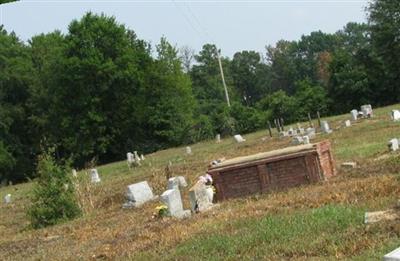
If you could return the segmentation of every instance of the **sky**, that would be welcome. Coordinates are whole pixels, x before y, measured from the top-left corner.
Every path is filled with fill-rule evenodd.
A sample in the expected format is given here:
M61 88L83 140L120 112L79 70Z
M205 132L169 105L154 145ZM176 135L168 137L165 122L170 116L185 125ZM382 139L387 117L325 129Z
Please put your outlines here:
M119 0L111 1L99 0L95 1L87 0L26 0L8 4L0 5L0 21L7 31L14 31L22 40L27 41L34 35L51 32L57 29L67 34L69 24L72 20L81 18L88 11L114 16L118 22L135 31L139 38L157 44L162 36L178 47L188 46L198 52L205 43L214 43L220 48L223 55L232 57L236 51L249 50L265 53L265 46L274 44L279 40L298 40L302 36L318 30L328 33L333 33L341 29L349 22L366 22L366 14L365 9L369 0L252 0L248 1L228 0L213 1L207 0L194 0L190 1L174 0Z

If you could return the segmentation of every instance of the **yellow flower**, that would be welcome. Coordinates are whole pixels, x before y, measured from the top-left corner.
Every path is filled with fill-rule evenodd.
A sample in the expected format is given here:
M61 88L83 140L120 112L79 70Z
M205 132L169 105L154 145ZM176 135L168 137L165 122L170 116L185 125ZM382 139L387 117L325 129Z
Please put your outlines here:
M164 205L159 205L161 206L157 206L156 209L156 210L160 211L159 210L167 209L168 207Z

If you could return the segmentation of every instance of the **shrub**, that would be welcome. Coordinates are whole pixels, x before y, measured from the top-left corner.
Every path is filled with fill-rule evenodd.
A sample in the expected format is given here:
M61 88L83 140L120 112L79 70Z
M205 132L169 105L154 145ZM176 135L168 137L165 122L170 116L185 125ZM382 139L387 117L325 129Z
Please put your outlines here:
M71 178L71 172L69 167L59 166L55 161L50 150L39 157L38 166L37 168L38 178L33 191L32 204L28 210L28 214L31 220L31 223L34 228L40 228L56 224L68 220L72 219L80 215L81 211L77 203L73 184Z

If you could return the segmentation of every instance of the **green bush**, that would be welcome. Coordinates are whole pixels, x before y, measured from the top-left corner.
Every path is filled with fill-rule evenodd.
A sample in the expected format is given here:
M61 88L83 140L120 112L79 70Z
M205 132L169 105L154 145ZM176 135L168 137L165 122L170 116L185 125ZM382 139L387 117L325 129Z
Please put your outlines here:
M80 215L81 211L78 205L73 183L71 179L71 172L69 167L61 166L58 165L53 158L51 152L47 152L39 157L38 168L37 167L38 178L33 191L32 204L28 211L32 226L35 228L40 228L56 224L68 220L72 219Z
M236 120L236 128L235 130L239 133L247 133L255 131L260 129L266 126L266 116L267 114L260 111L255 108L251 107L244 106L239 103L234 103L231 108L230 112L232 117Z

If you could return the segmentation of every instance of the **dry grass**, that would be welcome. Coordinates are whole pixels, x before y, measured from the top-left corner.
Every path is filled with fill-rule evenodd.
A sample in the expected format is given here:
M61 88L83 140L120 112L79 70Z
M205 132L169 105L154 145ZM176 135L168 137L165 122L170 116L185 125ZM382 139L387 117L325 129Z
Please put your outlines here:
M341 128L329 135L318 135L315 141L328 138L332 141L334 154L338 164L345 161L358 161L359 167L352 170L339 170L339 176L325 183L311 185L271 194L259 195L224 202L209 212L196 215L189 219L180 221L170 218L152 220L152 214L158 202L151 202L138 209L122 210L126 185L147 179L156 194L162 193L166 186L165 168L170 160L173 164L171 170L174 175L186 176L190 187L206 169L209 162L214 159L224 157L228 158L286 147L291 143L289 139L260 140L267 135L266 131L245 135L247 142L238 145L231 139L224 139L222 143L217 144L213 141L199 143L192 146L193 155L187 156L183 147L161 151L147 156L143 166L129 170L125 161L97 167L103 182L95 186L84 185L80 191L86 213L83 217L49 228L37 230L30 229L25 213L32 184L28 183L0 189L1 198L8 193L13 194L13 203L9 205L0 204L0 260L27 260L48 259L52 260L103 259L176 259L181 260L204 259L299 259L358 259L379 258L384 253L399 244L400 226L395 221L367 227L362 223L364 210L378 210L394 206L400 194L399 178L400 154L387 152L386 141L396 136L399 129L398 124L390 121L388 113L392 107L375 110L376 117L368 120L361 120L349 128ZM348 115L329 118L332 128L339 128ZM184 204L188 208L187 191L183 191ZM85 170L78 173L85 176Z

